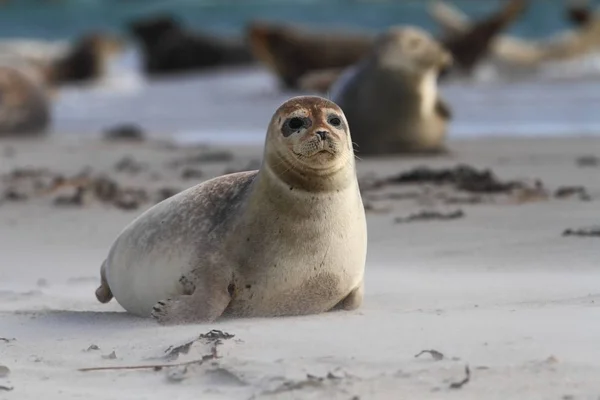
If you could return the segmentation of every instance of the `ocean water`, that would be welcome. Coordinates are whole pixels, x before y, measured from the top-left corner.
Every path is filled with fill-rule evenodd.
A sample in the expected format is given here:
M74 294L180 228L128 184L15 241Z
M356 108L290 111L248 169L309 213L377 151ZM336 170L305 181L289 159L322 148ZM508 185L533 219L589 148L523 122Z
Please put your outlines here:
M149 82L140 71L140 56L133 44L126 53L112 63L109 75L104 81L91 87L68 87L63 89L53 107L53 130L55 134L96 135L111 126L126 123L137 123L153 136L172 136L183 142L209 142L262 143L269 119L279 104L297 93L281 92L274 77L267 71L259 67L226 69L214 72L189 74ZM158 11L171 11L194 29L227 34L239 34L249 19L258 18L292 21L317 27L355 27L376 31L397 23L418 25L436 33L436 27L426 14L426 0L301 0L228 1L174 0L94 0L14 1L0 9L0 37L18 37L56 39L72 39L89 30L99 28L124 33L124 24L131 19ZM441 85L441 93L453 108L454 118L449 130L450 137L471 137L501 135L600 135L600 55L592 55L585 59L547 66L524 79L506 79L491 66L481 66L474 80L449 82ZM526 15L509 29L508 33L527 38L540 38L570 27L561 15L564 0L532 0ZM453 3L472 16L485 15L502 4L500 0L454 0ZM590 2L600 7L600 0Z
M409 23L435 31L436 27L426 11L428 0L168 0L9 0L0 7L0 37L22 37L56 39L66 39L76 37L92 29L104 29L123 33L125 24L132 19L162 11L168 11L179 17L186 25L211 32L239 34L249 19L261 18L294 22L320 27L354 27L377 31L390 25ZM567 0L530 0L530 5L526 13L509 29L509 33L529 38L546 36L567 27L569 23L562 17L563 7ZM450 0L470 15L483 16L495 10L505 0ZM600 0L588 0L591 5L600 5Z

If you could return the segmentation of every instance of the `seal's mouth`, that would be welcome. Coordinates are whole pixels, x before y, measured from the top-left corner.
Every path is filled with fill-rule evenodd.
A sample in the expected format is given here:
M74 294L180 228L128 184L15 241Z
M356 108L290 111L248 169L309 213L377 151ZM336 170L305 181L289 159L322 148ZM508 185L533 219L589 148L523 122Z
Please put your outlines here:
M322 148L314 151L304 152L301 153L296 151L292 151L297 157L306 159L308 158L312 158L321 155L334 155L337 153L328 148Z

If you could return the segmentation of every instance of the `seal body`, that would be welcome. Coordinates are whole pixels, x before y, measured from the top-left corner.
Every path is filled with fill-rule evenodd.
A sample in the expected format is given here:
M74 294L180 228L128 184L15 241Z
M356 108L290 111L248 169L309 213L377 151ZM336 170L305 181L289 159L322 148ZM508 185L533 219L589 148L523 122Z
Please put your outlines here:
M411 27L394 27L381 35L371 55L344 73L332 87L331 97L344 110L353 133L353 140L358 144L358 151L360 155L401 153L408 152L437 152L443 150L447 124L451 114L450 109L439 96L437 89L437 79L439 71L450 64L452 57L442 46L423 30Z
M576 24L574 28L565 30L549 37L537 40L529 40L509 35L497 35L490 45L489 54L491 59L497 66L505 68L512 72L534 72L546 62L552 62L570 60L582 57L597 50L600 46L600 15L584 7L572 6L567 9L569 20ZM474 29L475 23L463 12L452 5L441 0L438 0L431 5L429 12L434 19L445 31L453 35L459 35ZM518 0L514 0L508 3L506 10L503 14L507 16L511 14L508 10L514 10L518 5Z
M108 63L112 58L121 53L124 47L124 41L118 37L97 31L88 33L77 40L66 53L49 61L46 67L46 78L49 84L59 86L70 84L80 84L95 80L105 75Z
M162 323L179 323L211 321L221 316L242 317L262 317L319 313L337 308L354 309L362 303L364 271L367 245L365 214L356 178L351 141L343 113L333 102L317 97L298 97L283 104L273 117L265 146L265 156L260 170L227 175L204 182L163 201L141 215L124 229L113 245L101 271L102 283L95 294L103 303L114 297L129 312L142 316L152 316ZM331 119L337 126L328 125Z
M245 65L254 63L255 61L249 48L241 39L234 38L218 37L201 32L192 32L185 29L177 19L169 14L160 13L156 15L133 21L129 25L128 29L140 42L144 60L144 69L147 74L153 77L193 71L223 66Z
M282 24L253 21L247 28L248 41L255 57L276 74L283 85L289 89L296 89L303 86L302 79L308 75L322 70L339 69L347 67L359 61L369 50L373 42L372 35L359 32L344 32L340 31L318 32Z
M45 132L51 121L51 116L48 95L45 88L36 73L29 71L24 67L14 66L7 62L7 65L0 65L0 136L40 134Z

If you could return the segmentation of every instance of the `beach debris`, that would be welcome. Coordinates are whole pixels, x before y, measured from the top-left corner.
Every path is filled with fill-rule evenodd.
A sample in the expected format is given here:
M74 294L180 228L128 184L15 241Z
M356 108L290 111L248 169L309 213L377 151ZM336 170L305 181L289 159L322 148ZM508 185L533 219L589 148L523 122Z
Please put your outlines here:
M261 161L257 159L251 159L245 166L239 167L228 167L223 173L223 174L227 174L241 172L258 170L259 169L261 165Z
M65 179L61 174L53 173L46 169L42 168L16 168L8 173L3 175L1 180L5 187L2 196L0 200L13 201L22 201L26 200L39 191L47 187L60 184Z
M592 155L585 155L587 156L582 156L577 158L576 161L577 166L582 167L595 167L600 166L600 157L599 157Z
M39 278L36 282L36 286L41 287L46 287L48 286L48 282L47 279L43 278Z
M0 364L0 378L2 378L8 376L10 374L10 370L9 368L5 366Z
M469 196L448 196L444 198L444 203L448 205L467 205L480 204L484 202L484 197L480 195L473 195Z
M85 351L90 352L88 351L100 350L99 347L95 344L93 344L89 346Z
M178 346L175 347L171 346L166 350L165 349L165 353L167 353L164 358L173 360L178 358L180 354L187 354L189 351L191 347L199 338L197 338L182 345Z
M186 180L189 179L197 179L202 178L204 174L203 171L197 168L188 167L181 171L181 178Z
M582 186L561 186L556 189L554 193L554 197L559 198L567 198L575 196L578 196L580 200L585 201L591 200L591 197L588 193L586 188Z
M163 187L165 188L158 189L156 198L155 202L158 203L167 199L175 195L181 191L183 191L181 189L177 188Z
M12 387L1 385L0 386L0 391L11 391L15 388Z
M114 140L137 141L142 141L146 138L142 128L135 124L122 124L106 129L103 133L103 138L106 140Z
M470 370L468 365L466 365L465 368L465 378L464 378L460 381L451 383L449 387L451 389L459 389L461 388L470 381L470 377L471 375Z
M102 358L105 359L115 359L117 358L116 353L117 352L113 351L110 354L106 355L102 355Z
M232 152L224 150L217 150L203 149L200 153L182 158L174 160L168 163L168 166L172 168L176 168L192 164L204 163L219 162L228 162L234 159L234 155Z
M128 370L151 369L155 371L160 371L164 368L181 367L192 365L202 365L205 361L220 358L218 355L218 346L222 344L222 340L227 340L236 336L220 330L212 330L204 334L200 334L198 338L190 342L176 348L170 347L166 350L167 355L172 354L187 353L192 344L200 339L204 339L206 343L211 345L210 353L201 357L201 358L185 362L170 364L155 364L132 366L95 367L83 368L77 370L82 372L106 370ZM115 353L114 351L108 357ZM187 345L187 350L184 349ZM116 359L116 353L114 357Z
M306 375L306 379L299 381L288 381L284 382L279 386L277 388L263 392L265 394L275 394L302 389L309 387L320 387L324 386L327 382L340 382L343 378L337 376L330 372L324 377L319 377L309 374Z
M59 174L50 172L46 170L29 170L17 169L4 176L2 180L7 186L1 199L16 201L28 200L34 197L51 196L53 204L59 206L83 206L89 203L94 198L99 201L123 210L134 210L149 202L151 197L147 190L142 188L122 185L103 174L93 175L91 169L87 168L69 178ZM164 196L159 190L158 197Z
M246 386L249 384L243 380L235 374L230 371L226 369L221 367L216 368L208 369L204 372L211 377L211 382L221 385L232 386Z
M475 193L507 193L525 187L524 183L517 181L500 181L491 170L479 170L471 166L463 164L460 164L452 168L434 169L427 167L418 167L409 171L387 179L386 182L392 184L437 184L435 185L449 184L454 185L458 190Z
M436 350L432 349L428 350L423 350L414 356L416 358L420 357L423 354L430 354L434 360L438 361L444 359L444 354Z
M120 209L125 210L134 210L138 209L141 205L147 202L149 198L148 194L145 189L137 188L122 188L118 193L113 203L113 205Z
M196 338L179 346L174 347L170 345L165 351L166 354L165 359L177 359L180 354L187 354L193 344L202 339L206 344L221 345L223 340L227 340L236 336L220 330L212 330L204 334L201 334Z
M449 198L447 202L452 203L466 202L471 203L479 203L484 200L483 195L507 194L511 195L516 193L520 202L543 199L548 197L541 181L537 180L532 183L514 180L503 181L497 178L491 170L487 169L481 170L465 164L460 164L454 167L435 169L423 166L383 179L375 180L368 184L364 182L360 190L365 191L379 189L389 185L424 185L449 186L455 190L469 193L474 196L467 198Z
M151 364L147 365L127 366L98 367L82 368L78 369L78 371L83 372L95 371L112 370L130 370L151 369L155 371L160 371L164 368L168 368L192 365L202 365L205 361L214 359L219 358L217 351L218 344L215 343L211 348L211 353L206 355L202 356L202 358L180 363L170 364Z
M466 215L461 209L447 213L443 213L435 211L422 211L418 213L412 214L407 217L396 217L394 220L395 223L408 223L418 221L425 221L442 220L444 221L457 219L462 218Z
M171 369L167 372L166 377L167 381L177 383L177 382L181 382L183 380L187 377L188 367L187 365L183 366L177 367Z
M557 358L553 355L551 355L545 359L544 362L544 363L549 364L555 364L559 362L558 358Z
M596 226L598 227L583 228L575 229L567 229L563 232L562 236L567 236L590 237L600 237L600 226Z
M119 172L129 173L132 174L136 174L140 172L145 168L144 164L139 162L130 156L125 156L115 163L114 169Z
M8 338L0 337L0 341L2 342L9 343L13 341L17 341L16 340L15 338Z
M60 206L80 206L84 204L84 197L86 193L85 189L80 186L75 187L68 187L65 189L71 192L71 193L63 195L59 195L53 199L53 204Z
M204 339L206 339L210 341L215 342L222 340L226 340L235 337L235 335L219 330L213 329L205 334L201 334L200 333L199 338Z
M365 200L364 199L363 204L364 209L366 212L379 213L388 213L392 211L391 207L376 207L372 202Z

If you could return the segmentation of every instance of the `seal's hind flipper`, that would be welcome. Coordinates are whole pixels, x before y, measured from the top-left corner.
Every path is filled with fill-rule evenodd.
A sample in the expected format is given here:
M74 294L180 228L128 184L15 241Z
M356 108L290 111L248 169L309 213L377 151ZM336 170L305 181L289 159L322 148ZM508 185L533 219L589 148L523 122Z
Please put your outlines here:
M95 294L98 301L102 303L107 303L111 301L113 297L113 295L106 279L105 268L106 261L104 261L101 267L101 273L100 271L101 279L101 284L96 290Z

